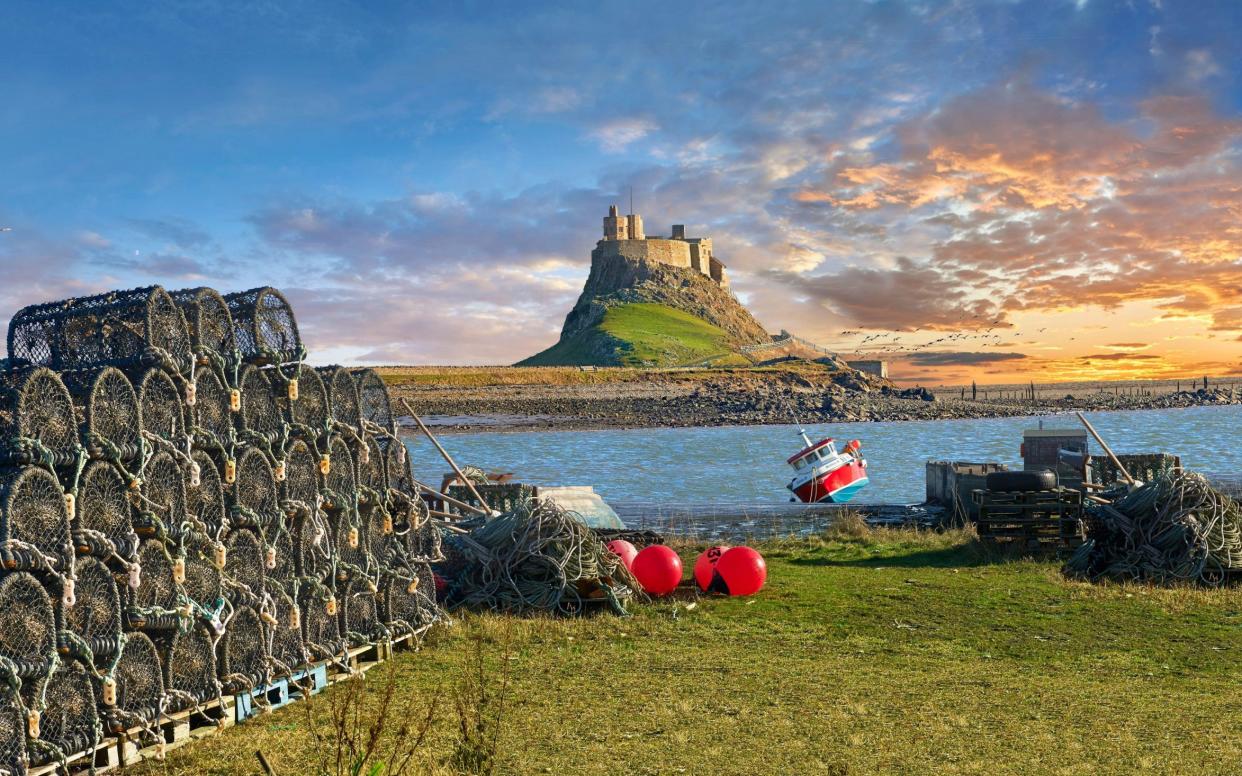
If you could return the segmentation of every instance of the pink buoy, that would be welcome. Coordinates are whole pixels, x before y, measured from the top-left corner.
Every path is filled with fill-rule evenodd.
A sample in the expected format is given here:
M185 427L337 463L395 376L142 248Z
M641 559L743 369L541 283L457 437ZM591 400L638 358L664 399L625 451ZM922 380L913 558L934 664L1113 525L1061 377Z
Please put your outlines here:
M698 556L693 570L696 583L701 591L707 592L711 586L717 563L721 556L731 547L722 545L710 547Z
M767 571L765 561L760 553L750 547L734 547L724 553L716 564L715 571L730 596L748 596L757 593L765 584Z
M674 591L680 583L683 571L681 559L673 549L663 545L652 545L641 550L633 560L631 571L644 590L649 594L655 596L664 596Z
M638 549L629 541L621 539L618 539L607 542L606 548L618 556L627 569L632 570L632 566L634 559L638 553Z

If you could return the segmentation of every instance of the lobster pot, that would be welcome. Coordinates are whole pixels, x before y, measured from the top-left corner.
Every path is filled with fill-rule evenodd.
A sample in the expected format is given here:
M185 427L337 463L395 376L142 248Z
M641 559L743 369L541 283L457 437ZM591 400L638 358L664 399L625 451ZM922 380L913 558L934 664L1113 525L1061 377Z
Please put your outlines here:
M358 433L362 431L360 401L358 388L348 370L334 366L317 369L326 386L332 420L337 424L344 425Z
M32 758L34 764L59 762L59 753L70 755L93 748L97 744L99 720L96 711L96 701L90 673L78 661L69 661L60 665L50 678L42 704L30 691L23 687L27 708L37 708L43 705L41 716L39 741L55 748L32 744L30 750L39 754Z
M298 576L324 580L331 571L332 564L335 559L329 534L329 525L321 513L316 513L294 519L291 528L295 566Z
M245 366L240 373L238 380L241 407L238 416L238 434L240 438L267 447L276 443L283 435L284 425L268 373L253 366Z
M137 560L141 568L141 573L138 588L125 587L128 607L127 627L157 630L177 626L177 617L167 614L177 608L182 589L175 579L173 560L162 542L156 539L145 539L139 546Z
M221 681L227 692L234 693L246 691L264 683L267 675L268 647L262 622L256 610L249 606L239 606L227 624L223 635L217 645L217 667Z
M330 589L321 585L304 584L300 588L296 599L301 615L301 620L304 642L311 660L319 660L331 658L342 653L345 645L341 637L338 616L339 606ZM334 608L330 609L329 600Z
M234 432L234 418L230 406L230 391L221 375L213 368L204 368L197 371L195 377L195 403L187 409L195 446L215 452L222 452L232 446Z
M10 356L61 371L102 366L129 367L153 363L153 359L170 359L172 367L182 372L188 371L192 358L189 332L183 315L166 291L157 285L126 291L115 291L99 295L29 306L21 310L11 319L8 332L8 347Z
M184 407L182 394L172 376L162 369L153 368L143 371L135 381L138 396L142 430L180 449L184 446L186 434Z
M79 655L83 660L93 657L95 668L102 669L107 665L110 658L120 650L122 626L120 594L113 575L101 560L90 557L78 558L76 565L76 602L69 608L60 603L61 619L64 628L71 632L86 645L92 655ZM76 652L80 645L70 643L70 652Z
M391 630L406 633L418 633L435 622L440 617L440 610L434 599L434 580L430 566L425 563L417 563L412 567L410 576L389 575L382 592L383 612L384 620Z
M353 576L364 575L372 569L371 557L368 551L366 533L348 513L329 514L328 520L332 544L332 552L337 561L337 570L338 578L347 579Z
M75 503L75 518L72 528L77 555L92 555L107 559L114 553L126 560L132 559L139 542L132 525L133 511L125 478L113 464L105 461L93 461L87 465L80 476Z
M23 572L13 572L0 579L0 656L12 662L23 685L41 688L52 671L52 659L57 648L57 634L53 607L47 593L34 576Z
M376 592L370 587L370 580L363 578L354 578L348 582L339 598L340 606L339 617L342 628L351 646L358 646L374 640L380 633Z
M138 461L142 454L140 413L137 393L126 375L114 366L95 370L81 370L62 373L62 379L80 413L82 437L92 458L116 461L127 465Z
M317 371L302 365L297 373L297 399L292 399L288 387L283 395L278 398L290 423L312 442L326 434L329 430L331 418L326 386Z
M353 445L356 454L360 499L370 506L382 506L387 497L388 483L384 454L373 434L366 434Z
M235 327L228 305L220 294L211 288L201 287L174 291L170 295L183 314L188 326L193 350L202 361L216 361L227 362L234 358L236 347Z
M186 512L189 519L197 524L200 532L205 529L207 536L214 538L220 535L226 523L226 512L224 488L219 471L211 457L203 450L195 450L191 455L191 462L198 467L198 486L193 485L191 481L186 489Z
M243 511L234 513L232 519L235 524L267 531L276 529L281 524L281 511L277 487L272 465L266 456L255 447L245 449L236 461L236 481L233 488L233 504Z
M415 496L415 488L411 471L408 452L402 442L396 438L381 437L376 440L385 457L385 470L390 488L409 496Z
M301 614L292 598L283 591L276 591L273 595L275 623L264 623L271 643L271 656L281 672L286 674L309 662L306 652L301 629Z
M224 575L234 583L245 586L245 590L240 592L230 589L229 593L236 600L250 600L254 597L261 597L264 591L266 575L266 551L259 534L250 529L232 529L225 540L227 554Z
M395 417L392 408L391 398L386 384L376 371L369 368L351 370L359 396L360 415L363 420L376 426L384 432L391 435L396 435Z
M33 548L37 553L19 545L11 547L8 552L12 565L5 564L7 569L30 570L47 570L48 557L56 572L67 572L73 549L70 538L69 517L65 496L56 477L49 471L41 468L27 467L19 469L9 469L0 474L0 542L16 542Z
M282 527L267 535L268 545L268 552L274 554L274 565L267 569L268 592L280 588L287 588L295 581L296 573L295 550L291 533Z
M200 607L210 610L214 609L223 596L223 586L221 569L216 565L217 544L205 536L197 532L190 532L183 543L185 573L184 592L186 596Z
M332 513L345 513L351 516L356 511L357 491L356 468L348 445L342 437L334 435L327 446L328 454L328 470L324 477L324 509Z
M411 556L416 559L432 562L442 559L442 535L440 529L435 522L429 519L424 519L411 529L408 534L407 547Z
M142 473L142 482L140 490L143 497L138 511L154 516L171 534L179 536L185 529L184 524L186 520L186 499L185 476L176 459L168 451L159 451L148 462ZM140 525L140 533L144 532Z
M189 699L201 703L215 697L218 689L215 640L209 627L201 622L196 622L186 629L161 635L157 645L165 671L164 680L165 686L176 707L185 708L191 705Z
M285 297L278 291L268 286L226 295L225 299L233 318L237 348L244 362L255 364L281 364L301 361L304 353L293 311Z
M360 530L365 536L365 545L373 563L380 568L391 567L398 562L403 553L395 532L395 526L389 513L381 507L360 510Z
M78 425L72 399L62 380L50 369L38 367L25 367L0 372L0 461L17 464L44 463L43 451L51 452L53 466L75 465L79 448ZM33 449L25 440L34 440L42 450Z
M140 632L126 633L126 641L112 675L115 682L116 702L114 706L104 706L105 729L112 734L119 734L129 729L152 722L159 714L165 691L162 666L159 654L151 638ZM97 678L95 690L98 697L103 695L101 684Z
M25 774L28 761L26 743L27 721L24 706L17 688L4 684L0 684L0 768L14 774Z
M296 440L287 448L284 460L285 466L285 477L280 486L282 500L286 503L285 512L315 512L318 508L320 485L319 462L314 452L304 441Z

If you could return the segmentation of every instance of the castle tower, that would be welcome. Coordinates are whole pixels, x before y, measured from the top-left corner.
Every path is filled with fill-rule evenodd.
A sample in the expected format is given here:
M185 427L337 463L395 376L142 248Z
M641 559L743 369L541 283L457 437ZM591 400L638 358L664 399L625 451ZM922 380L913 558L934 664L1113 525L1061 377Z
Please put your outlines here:
M603 232L605 240L630 240L629 217L619 215L619 211L617 205L611 205L609 209L609 215L603 219Z
M629 233L630 239L639 240L645 239L645 234L641 215L631 213L628 217Z

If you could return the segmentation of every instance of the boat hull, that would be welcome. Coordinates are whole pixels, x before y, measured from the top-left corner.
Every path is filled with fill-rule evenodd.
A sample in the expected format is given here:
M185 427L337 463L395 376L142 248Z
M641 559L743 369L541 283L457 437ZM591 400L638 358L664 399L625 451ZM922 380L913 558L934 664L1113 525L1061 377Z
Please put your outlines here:
M817 476L791 489L797 499L805 503L845 503L852 499L860 489L869 484L865 464L859 460Z

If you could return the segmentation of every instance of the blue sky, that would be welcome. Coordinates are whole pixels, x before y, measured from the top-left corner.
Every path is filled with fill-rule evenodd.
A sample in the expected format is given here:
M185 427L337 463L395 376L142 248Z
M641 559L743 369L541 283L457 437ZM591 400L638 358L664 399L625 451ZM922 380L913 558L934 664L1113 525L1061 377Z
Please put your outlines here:
M909 379L952 379L1035 367L1065 374L1106 364L1154 374L1238 368L1241 315L1237 175L1242 153L1239 3L1128 2L790 3L580 3L8 3L0 35L0 223L14 230L0 235L0 316L31 302L120 286L281 286L295 303L305 337L319 361L503 363L550 345L579 290L606 205L633 193L652 233L676 222L713 237L738 292L772 331L785 328L848 351L873 333ZM933 360L903 350L949 334ZM981 320L1004 322L985 340Z

